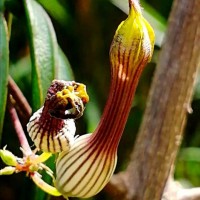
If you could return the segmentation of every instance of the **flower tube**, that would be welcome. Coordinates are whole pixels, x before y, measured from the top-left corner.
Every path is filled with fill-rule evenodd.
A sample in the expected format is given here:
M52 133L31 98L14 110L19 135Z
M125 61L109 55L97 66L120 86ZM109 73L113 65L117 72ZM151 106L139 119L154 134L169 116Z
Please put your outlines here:
M136 87L142 71L145 66L150 60L152 56L154 44L154 34L153 30L147 21L143 18L138 0L129 0L129 9L130 7L128 18L120 24L115 34L110 51L111 75L111 83L109 96L102 116L99 125L93 134L86 134L76 139L69 152L64 151L60 153L56 164L56 170L57 174L56 181L56 186L60 193L65 197L75 197L88 198L98 193L107 183L110 179L114 171L117 160L117 148L125 126L131 107Z

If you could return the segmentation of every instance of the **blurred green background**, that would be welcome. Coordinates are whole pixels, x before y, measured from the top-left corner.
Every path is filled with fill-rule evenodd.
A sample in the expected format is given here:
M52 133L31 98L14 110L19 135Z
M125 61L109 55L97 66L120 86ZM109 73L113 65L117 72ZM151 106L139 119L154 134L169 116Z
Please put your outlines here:
M90 101L86 108L84 116L76 122L78 135L90 132L93 132L99 121L108 95L110 79L109 56L109 48L116 29L120 22L126 18L128 9L126 0L56 0L37 0L45 9L51 18L57 37L58 43L68 59L67 63L71 66L76 81L81 82L87 85L87 90L90 97ZM121 171L126 167L141 122L147 99L148 94L156 64L166 28L168 19L173 0L165 0L161 1L157 0L144 0L140 2L144 9L143 11L145 16L155 29L156 37L156 43L154 55L152 61L144 71L137 89L135 97L127 124L119 147L118 156L118 162L116 172ZM32 106L31 89L31 63L29 49L27 29L23 10L20 4L20 0L7 0L6 5L14 14L13 18L10 45L10 73L23 92ZM192 104L193 113L188 116L188 120L185 132L185 137L177 161L175 176L179 180L186 186L200 186L200 90L198 83ZM10 176L0 176L0 200L32 200L61 199L62 197L56 198L48 196L35 187L31 180L25 177L25 174L21 173ZM20 156L19 144L10 120L6 112L1 147L7 145L9 150ZM104 192L90 199L109 199ZM54 164L53 159L49 161L50 165ZM1 162L0 167L4 167Z

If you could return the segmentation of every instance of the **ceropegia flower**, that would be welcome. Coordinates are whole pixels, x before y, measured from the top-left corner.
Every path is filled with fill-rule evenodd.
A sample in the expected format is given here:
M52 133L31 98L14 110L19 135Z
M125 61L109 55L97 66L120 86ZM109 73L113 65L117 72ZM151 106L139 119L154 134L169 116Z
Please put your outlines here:
M63 151L69 151L70 148L74 141L75 127L74 120L80 117L83 113L85 106L89 99L87 94L85 85L72 81L68 81L54 80L48 90L46 99L43 107L36 111L30 119L27 125L27 129L30 136L34 143L37 148L42 150L42 151L55 153Z
M100 122L94 133L81 136L75 140L75 142L69 152L62 151L59 155L56 166L57 175L56 180L56 187L61 192L64 197L68 197L73 196L85 198L92 196L99 192L107 183L113 174L117 160L117 149L131 106L138 80L144 67L150 60L153 52L154 40L154 33L148 22L143 18L138 0L129 0L129 5L130 9L128 17L125 21L120 24L115 34L110 50L111 72L111 85L108 100Z

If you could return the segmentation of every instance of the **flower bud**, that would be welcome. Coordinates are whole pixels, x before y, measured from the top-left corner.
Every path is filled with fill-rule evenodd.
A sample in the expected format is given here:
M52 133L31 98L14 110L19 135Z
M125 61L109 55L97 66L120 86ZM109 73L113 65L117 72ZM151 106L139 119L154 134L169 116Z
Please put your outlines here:
M15 167L9 166L6 167L0 170L0 175L10 175L14 173L15 171Z
M0 156L3 162L7 165L12 166L16 166L17 164L17 160L16 156L9 151L4 148L3 151L1 148L0 152Z

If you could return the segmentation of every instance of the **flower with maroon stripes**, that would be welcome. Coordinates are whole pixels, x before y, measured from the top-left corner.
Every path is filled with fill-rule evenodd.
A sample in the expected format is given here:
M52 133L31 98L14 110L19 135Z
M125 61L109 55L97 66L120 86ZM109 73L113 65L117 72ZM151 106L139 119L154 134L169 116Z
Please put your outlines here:
M90 100L87 94L85 85L74 81L54 80L48 90L46 99L43 107L36 111L32 116L29 121L27 125L27 129L30 136L38 150L41 150L45 152L57 153L63 151L69 151L71 147L74 142L75 137L74 136L76 128L75 125L74 120L82 116L85 108L85 104Z
M140 76L143 69L150 60L153 52L154 40L154 32L148 22L143 18L138 0L129 0L130 11L127 19L120 24L115 34L110 51L111 73L111 84L109 96L100 122L93 134L88 134L81 136L76 139L69 152L65 151L61 152L57 160L56 167L57 176L56 179L56 186L60 193L65 197L80 197L85 198L90 197L98 193L107 183L110 179L114 171L117 160L117 148L128 117L137 84Z

